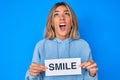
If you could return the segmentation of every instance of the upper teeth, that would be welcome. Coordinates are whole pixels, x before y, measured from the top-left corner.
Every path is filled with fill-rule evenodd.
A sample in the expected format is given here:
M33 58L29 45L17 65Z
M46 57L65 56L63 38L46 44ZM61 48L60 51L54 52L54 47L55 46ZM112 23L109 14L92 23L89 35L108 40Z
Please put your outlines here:
M61 24L59 25L66 25L63 23Z

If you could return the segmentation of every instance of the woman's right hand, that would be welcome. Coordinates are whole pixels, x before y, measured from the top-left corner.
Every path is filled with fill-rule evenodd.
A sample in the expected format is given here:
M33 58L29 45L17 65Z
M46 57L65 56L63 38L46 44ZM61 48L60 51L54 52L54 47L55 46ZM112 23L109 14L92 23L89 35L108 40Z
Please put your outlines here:
M36 76L43 71L44 71L48 68L44 66L36 63L34 61L30 66L29 71L30 75L35 76Z

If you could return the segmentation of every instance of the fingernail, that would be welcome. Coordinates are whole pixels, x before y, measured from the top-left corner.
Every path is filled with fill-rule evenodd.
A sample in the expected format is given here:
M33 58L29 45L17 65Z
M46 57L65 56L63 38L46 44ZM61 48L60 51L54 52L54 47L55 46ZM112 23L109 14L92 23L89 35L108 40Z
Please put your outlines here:
M45 69L48 69L48 67L45 67Z

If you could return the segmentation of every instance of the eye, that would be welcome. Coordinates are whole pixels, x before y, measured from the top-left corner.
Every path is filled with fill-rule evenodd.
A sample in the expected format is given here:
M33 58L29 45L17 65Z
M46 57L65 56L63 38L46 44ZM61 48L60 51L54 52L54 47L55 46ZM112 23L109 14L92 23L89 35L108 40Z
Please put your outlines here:
M59 15L60 14L56 13L55 12L54 17L59 16Z
M66 11L65 15L69 16L71 15L67 12Z

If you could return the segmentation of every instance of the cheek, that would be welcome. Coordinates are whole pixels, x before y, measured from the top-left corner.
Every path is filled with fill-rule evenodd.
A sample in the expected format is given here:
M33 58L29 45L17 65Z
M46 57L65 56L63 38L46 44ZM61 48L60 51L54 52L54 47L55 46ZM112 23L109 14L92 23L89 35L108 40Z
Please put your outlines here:
M71 30L71 26L69 26L68 31L69 33Z
M58 31L59 26L58 21L54 19L53 25L56 32L57 31Z
M72 20L68 20L67 24L68 22L68 33L70 31L72 26L71 21Z
M71 20L68 16L66 19L66 22L70 24L71 22Z
M57 27L59 23L57 19L54 19L53 22L54 27Z
M72 26L71 21L72 20L67 20L68 27L70 28Z

